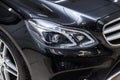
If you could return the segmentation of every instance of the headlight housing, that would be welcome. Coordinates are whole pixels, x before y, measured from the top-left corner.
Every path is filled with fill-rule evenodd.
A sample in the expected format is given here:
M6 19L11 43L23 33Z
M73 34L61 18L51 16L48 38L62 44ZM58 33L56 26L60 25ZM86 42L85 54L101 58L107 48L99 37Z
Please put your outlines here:
M26 21L26 23L29 30L31 26L37 33L38 33L40 38L39 37L40 41L39 39L40 42L48 47L61 49L80 48L86 48L96 45L97 40L89 33L87 31L80 29L82 30L76 30L65 28L65 26L62 26L58 24L48 21L39 19L32 19L34 20L30 20Z

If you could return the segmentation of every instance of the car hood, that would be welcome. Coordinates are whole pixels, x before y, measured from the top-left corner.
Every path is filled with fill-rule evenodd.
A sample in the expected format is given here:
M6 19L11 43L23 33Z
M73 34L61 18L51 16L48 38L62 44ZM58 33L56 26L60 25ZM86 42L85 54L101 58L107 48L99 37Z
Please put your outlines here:
M78 25L83 22L85 23L84 21L85 19L94 21L94 22L101 18L117 11L120 9L120 2L115 0L41 0L39 1L43 3L45 7L49 8L50 11L54 12L60 16L62 18L61 14L62 15L64 15L63 17L65 18L61 19L61 20L65 22L67 21L73 23L78 24Z
M104 6L106 6L112 3L108 0L47 0L46 2L47 4L47 1L58 4L59 5L72 9L77 11L84 12L85 12L98 9Z
M18 7L20 9L16 9L23 12L20 13L24 13L24 12L28 14L27 12L29 12L30 18L32 14L32 18L36 18L36 15L33 15L34 14L33 13L37 14L37 18L39 15L39 17L43 16L41 17L47 17L45 18L53 20L62 24L75 24L79 25L82 22L87 23L83 21L94 21L94 22L101 18L110 14L118 11L119 9L120 11L120 4L119 0L3 0L4 2L6 1L8 3Z

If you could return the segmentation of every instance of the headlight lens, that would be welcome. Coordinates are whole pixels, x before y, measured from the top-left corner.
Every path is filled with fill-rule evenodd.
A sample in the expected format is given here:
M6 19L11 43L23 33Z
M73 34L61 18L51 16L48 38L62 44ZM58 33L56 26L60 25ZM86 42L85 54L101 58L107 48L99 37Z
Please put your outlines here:
M48 21L44 20L34 19L35 20L30 20L26 21L26 22L29 28L31 26L33 28L39 33L40 41L41 42L45 44L46 46L50 47L63 49L64 47L64 49L73 48L83 48L90 47L94 45L95 45L96 41L96 39L89 33L83 30L74 30L65 28L58 24Z

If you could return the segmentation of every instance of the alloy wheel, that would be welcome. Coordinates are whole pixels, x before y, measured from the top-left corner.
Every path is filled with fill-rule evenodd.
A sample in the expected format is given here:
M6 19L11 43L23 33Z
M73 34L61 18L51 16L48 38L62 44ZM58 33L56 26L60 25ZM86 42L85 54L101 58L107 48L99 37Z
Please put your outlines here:
M0 80L17 80L18 76L18 70L17 65L13 56L12 57L12 53L10 49L7 45L3 40L0 40Z

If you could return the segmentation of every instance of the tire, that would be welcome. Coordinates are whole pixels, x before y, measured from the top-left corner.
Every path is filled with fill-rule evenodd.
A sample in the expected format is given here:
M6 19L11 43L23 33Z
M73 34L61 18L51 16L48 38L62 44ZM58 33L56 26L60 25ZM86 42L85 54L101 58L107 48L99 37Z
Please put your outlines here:
M19 53L17 49L10 39L2 32L0 30L0 78L1 78L0 80L31 80L29 76L29 72L25 63L22 57Z

